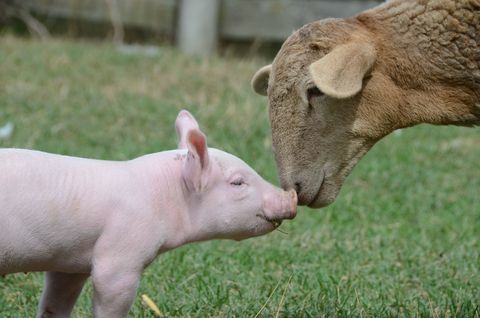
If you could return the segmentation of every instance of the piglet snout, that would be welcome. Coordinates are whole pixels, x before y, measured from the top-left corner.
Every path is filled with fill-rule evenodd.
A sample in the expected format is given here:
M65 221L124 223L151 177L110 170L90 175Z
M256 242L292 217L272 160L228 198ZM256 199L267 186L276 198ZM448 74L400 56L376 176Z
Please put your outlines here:
M297 204L298 200L296 191L292 189L290 189L290 190L286 192L288 196L289 207L287 212L289 216L284 218L288 219L292 219L296 216L297 208Z
M293 219L296 215L297 211L297 207L298 199L296 191L292 189L291 188L288 192L290 196L291 200L290 210L291 212L291 218L289 219Z
M265 215L268 219L273 220L293 219L296 215L297 201L298 201L296 192L293 189L288 191L277 190L273 193L265 194L264 203L264 211Z

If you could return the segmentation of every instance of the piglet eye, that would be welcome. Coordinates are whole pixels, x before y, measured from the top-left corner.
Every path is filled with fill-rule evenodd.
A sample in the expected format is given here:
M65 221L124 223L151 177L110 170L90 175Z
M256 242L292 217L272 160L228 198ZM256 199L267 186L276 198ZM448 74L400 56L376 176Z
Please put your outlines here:
M236 179L230 183L231 185L236 186L240 186L244 184L244 180L242 179Z

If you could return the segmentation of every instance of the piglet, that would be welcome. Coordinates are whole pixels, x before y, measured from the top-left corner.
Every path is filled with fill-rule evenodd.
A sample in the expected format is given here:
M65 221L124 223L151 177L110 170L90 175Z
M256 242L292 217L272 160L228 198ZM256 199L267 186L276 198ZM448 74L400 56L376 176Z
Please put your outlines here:
M91 275L94 289L93 310L96 318L126 317L134 300L141 273L159 254L188 243L213 239L229 239L240 240L268 233L276 228L283 219L292 219L296 214L297 197L294 191L284 191L268 183L240 159L223 151L207 147L206 139L192 115L186 111L180 111L176 121L176 128L179 139L179 149L146 155L129 161L120 162L86 159L18 149L0 149L0 274L19 272L46 271L44 288L36 317L69 317L75 302L87 278Z

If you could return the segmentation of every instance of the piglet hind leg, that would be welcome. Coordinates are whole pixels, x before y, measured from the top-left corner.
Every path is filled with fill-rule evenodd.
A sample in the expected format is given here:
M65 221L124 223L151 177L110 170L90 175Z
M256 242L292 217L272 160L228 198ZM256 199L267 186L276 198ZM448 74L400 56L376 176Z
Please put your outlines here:
M37 318L68 318L70 315L77 299L80 294L86 280L89 276L89 274L79 274L55 272L47 272L44 279L45 283L40 302L37 314Z

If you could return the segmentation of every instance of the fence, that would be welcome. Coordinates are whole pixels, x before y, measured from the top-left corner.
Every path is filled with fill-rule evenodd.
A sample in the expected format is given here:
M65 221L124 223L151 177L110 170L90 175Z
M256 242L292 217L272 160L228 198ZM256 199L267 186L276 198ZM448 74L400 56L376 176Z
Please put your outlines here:
M50 17L71 18L100 22L112 22L114 26L129 26L148 29L157 32L174 35L180 47L190 53L208 54L215 50L217 39L282 41L298 28L306 23L328 17L342 17L349 16L379 4L382 0L181 0L177 1L173 0L16 0L32 12Z

